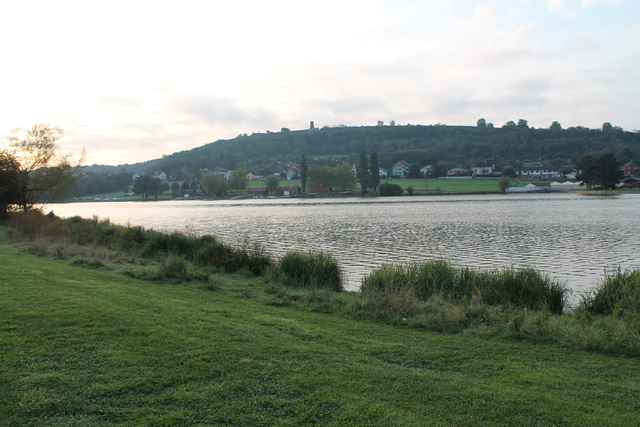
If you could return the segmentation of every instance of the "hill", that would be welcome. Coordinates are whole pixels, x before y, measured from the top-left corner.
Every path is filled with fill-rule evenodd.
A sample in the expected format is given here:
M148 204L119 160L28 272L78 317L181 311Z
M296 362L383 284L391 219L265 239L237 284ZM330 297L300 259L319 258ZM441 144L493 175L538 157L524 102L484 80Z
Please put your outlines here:
M442 163L467 165L474 162L491 161L504 165L509 164L517 166L524 162L538 162L553 163L557 166L575 162L585 154L613 153L622 162L639 159L640 153L640 133L625 131L617 127L605 130L576 127L565 129L538 129L526 127L510 126L499 128L481 128L472 126L418 125L397 126L327 127L318 130L282 131L239 136L233 139L216 141L191 150L175 153L159 160L155 167L178 177L183 169L193 170L220 167L235 169L238 162L245 162L251 171L258 173L273 173L276 162L298 161L301 153L305 153L312 161L319 163L333 156L355 161L361 149L377 151L381 166L388 169L400 158L421 165Z

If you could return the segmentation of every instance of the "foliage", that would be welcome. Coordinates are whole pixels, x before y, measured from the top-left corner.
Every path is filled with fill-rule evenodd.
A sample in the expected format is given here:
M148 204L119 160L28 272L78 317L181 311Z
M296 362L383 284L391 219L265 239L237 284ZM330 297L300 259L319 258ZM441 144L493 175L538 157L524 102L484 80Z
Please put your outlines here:
M320 187L328 186L337 189L345 190L352 188L355 184L355 178L350 165L346 162L342 162L333 168L326 166L313 166L309 172L309 177L311 186Z
M618 162L612 152L599 157L593 157L589 155L584 156L578 164L577 167L581 172L575 177L590 189L599 186L604 190L615 189L620 180L623 178L624 174L619 168Z
M331 254L322 252L303 252L293 251L285 254L274 266L271 272L272 279L283 284L291 286L309 286L317 288L326 289L338 292L343 290L343 274L336 259Z
M367 194L367 190L369 186L370 180L370 172L365 148L360 151L359 159L357 167L357 177L359 184L360 182L362 196L365 196Z
M605 271L605 280L590 292L582 295L581 307L592 313L599 314L606 314L621 313L627 311L636 315L640 314L640 269L622 271L619 267L616 271Z
M236 191L241 191L247 188L248 182L247 173L245 169L240 168L231 172L228 182L229 189L238 190Z
M509 187L511 182L511 178L507 175L503 174L499 180L498 179L498 183L500 190L500 192L504 193L508 187Z
M513 166L507 165L502 168L502 176L506 176L511 178L515 178L517 174Z
M20 166L14 157L4 152L0 152L0 220L4 219L9 206L17 203L19 196L19 172Z
M407 193L409 196L413 196L414 192L414 188L412 186L408 186L407 189Z
M303 195L306 194L308 177L308 164L305 156L303 152L301 155L300 162L300 182L301 190Z
M336 189L343 190L351 189L355 186L356 178L354 175L351 165L347 162L341 162L333 168L332 178L331 182L331 186Z
M386 182L382 184L381 184L379 188L379 195L382 196L400 196L402 195L404 190L403 189L400 185L396 184L393 184Z
M207 194L211 195L222 196L226 195L227 191L227 181L221 176L215 173L209 173L202 176L200 182L201 187L205 192Z
M280 182L279 178L273 175L268 175L265 180L265 184L267 192L271 195L275 194L280 184Z
M162 181L158 178L153 177L149 175L143 175L134 181L133 188L133 193L142 195L144 199L148 199L150 195L155 197L156 201L158 198L158 194L162 193L163 191Z
M386 265L374 270L363 279L361 291L366 297L377 298L383 295L394 294L408 298L417 298L421 300L427 300L433 297L439 297L451 303L458 303L464 299L470 300L476 298L481 302L491 305L509 306L534 310L546 309L557 314L561 314L565 304L567 288L557 282L532 269L507 269L487 271L476 271L467 267L457 268L443 260L433 260L425 263L413 263L406 265Z
M82 161L82 157L75 162L71 155L62 152L57 142L64 135L61 128L44 124L36 124L30 129L15 129L12 134L6 137L7 145L2 151L1 156L4 160L0 166L13 168L17 166L17 185L18 189L17 198L10 203L18 206L25 211L31 209L38 204L46 204L58 201L64 196L71 193L81 172L79 166Z
M370 179L370 186L375 193L380 183L380 177L379 170L380 168L377 154L375 150L372 150L370 156L370 170L371 174Z

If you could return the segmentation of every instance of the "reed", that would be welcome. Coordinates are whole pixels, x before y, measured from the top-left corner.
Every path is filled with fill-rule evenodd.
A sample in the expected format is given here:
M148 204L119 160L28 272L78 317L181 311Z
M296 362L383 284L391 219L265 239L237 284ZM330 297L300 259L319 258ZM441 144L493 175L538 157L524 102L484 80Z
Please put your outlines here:
M534 310L547 309L553 313L561 314L566 303L567 288L563 285L547 276L531 268L518 269L508 268L486 271L479 271L464 267L455 267L445 260L432 260L425 263L414 263L406 265L386 265L376 269L363 279L361 290L364 295L371 298L378 298L393 295L410 300L419 300L424 301L436 297L454 304L471 300L490 305L503 305Z
M638 313L640 312L640 270L637 269L621 270L619 266L616 270L605 271L605 275L604 280L597 285L592 291L582 295L580 306L589 312L596 314L611 314L624 311Z
M271 279L285 285L297 287L311 287L339 292L343 291L343 273L337 261L331 254L322 252L310 252L292 251L285 254L274 266L270 272Z

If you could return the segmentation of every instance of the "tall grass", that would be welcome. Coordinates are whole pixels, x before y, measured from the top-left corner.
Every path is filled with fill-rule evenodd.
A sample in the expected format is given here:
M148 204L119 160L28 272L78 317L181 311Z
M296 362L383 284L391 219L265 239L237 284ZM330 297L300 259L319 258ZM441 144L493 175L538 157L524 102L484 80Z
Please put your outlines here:
M366 297L373 298L387 297L392 295L410 300L426 300L436 297L455 304L464 300L468 301L472 299L480 303L492 305L501 305L534 310L545 309L560 315L566 302L567 287L539 272L530 268L520 269L507 268L488 271L478 271L465 267L455 267L443 260L432 260L425 263L415 263L404 265L386 265L376 269L363 279L361 290Z
M271 271L271 275L272 279L285 285L305 287L311 287L339 292L343 290L343 273L337 261L331 254L322 252L307 252L293 251L287 253L276 263Z
M605 271L605 278L597 287L590 292L582 295L580 306L589 312L596 314L611 314L618 312L626 311L636 313L640 313L640 270L628 270L622 271L619 267L616 271Z
M123 226L112 224L108 219L100 220L95 216L91 219L85 219L77 216L65 219L53 216L44 215L39 211L34 211L12 213L6 225L25 238L44 243L50 238L55 239L57 243L66 242L82 245L91 245L124 252L132 256L139 256L145 258L154 258L162 262L173 256L204 266L216 267L230 272L245 270L257 275L263 274L272 264L272 255L266 251L262 245L245 240L240 247L235 247L221 241L215 236L207 235L199 237L194 235L175 232L161 232L137 226ZM174 265L177 258L171 258Z

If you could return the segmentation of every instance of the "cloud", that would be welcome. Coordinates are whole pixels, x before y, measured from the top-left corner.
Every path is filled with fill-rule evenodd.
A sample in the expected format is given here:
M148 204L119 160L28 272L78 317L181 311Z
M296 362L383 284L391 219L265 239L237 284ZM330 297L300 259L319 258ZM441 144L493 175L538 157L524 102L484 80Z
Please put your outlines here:
M561 10L565 9L565 5L564 0L547 0L546 3L548 9L551 10Z

